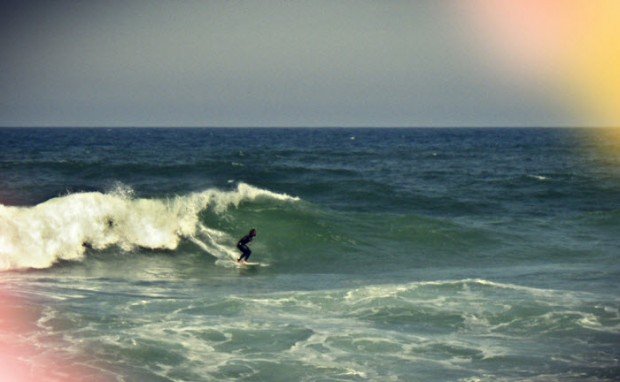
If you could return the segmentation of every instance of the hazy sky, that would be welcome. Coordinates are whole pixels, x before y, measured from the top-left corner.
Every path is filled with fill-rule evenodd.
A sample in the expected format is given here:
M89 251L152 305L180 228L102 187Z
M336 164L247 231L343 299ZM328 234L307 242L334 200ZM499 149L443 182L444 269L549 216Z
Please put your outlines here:
M565 125L571 119L545 90L530 84L519 86L494 70L467 36L468 31L449 0L407 1L85 1L3 1L0 19L2 52L0 62L0 126L396 126Z

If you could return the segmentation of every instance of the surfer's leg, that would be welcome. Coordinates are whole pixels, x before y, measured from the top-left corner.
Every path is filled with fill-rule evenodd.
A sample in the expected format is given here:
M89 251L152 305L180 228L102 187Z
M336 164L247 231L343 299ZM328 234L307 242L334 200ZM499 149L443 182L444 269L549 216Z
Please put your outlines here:
M242 254L237 261L243 261L241 260L247 261L251 253L250 249L245 245L241 244L242 245L238 245L238 249L242 251Z
M251 250L246 246L243 246L243 255L240 257L245 261L247 261L249 258L251 254Z
M237 262L240 262L243 258L245 255L245 251L243 249L243 245L239 244L238 243L237 247L242 253L238 259Z

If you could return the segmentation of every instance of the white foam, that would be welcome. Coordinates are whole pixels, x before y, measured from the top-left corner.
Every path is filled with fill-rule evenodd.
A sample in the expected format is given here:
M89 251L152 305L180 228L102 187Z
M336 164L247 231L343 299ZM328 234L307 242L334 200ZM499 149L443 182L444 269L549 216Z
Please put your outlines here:
M228 246L224 244L233 240L229 235L222 231L209 228L201 224L197 225L199 229L198 233L205 241L201 240L196 237L191 237L190 240L196 244L206 252L221 260L233 260L237 258L238 253Z
M469 290L470 286L485 286L493 288L520 291L536 296L547 297L551 296L562 295L568 298L571 296L570 292L541 289L506 283L502 283L476 278L469 279L425 281L414 282L403 284L387 284L368 286L348 291L345 296L345 301L358 302L366 300L374 300L397 296L403 293L430 286L462 286L465 290Z
M229 191L210 189L197 193L165 199L134 198L131 190L123 186L109 193L92 192L72 194L52 199L32 207L11 207L0 205L0 270L35 268L46 268L60 260L80 260L85 256L86 245L96 249L103 249L115 244L127 252L135 247L155 249L175 249L182 238L192 238L196 233L199 222L198 214L209 207L220 214L244 201L252 201L261 198L282 201L296 201L300 198L277 193L240 183L235 190ZM215 232L203 227L214 240L210 243L202 243L205 250L214 252L215 257L231 256L231 252L221 245Z
M531 178L536 179L542 181L544 181L548 179L548 177L540 175L532 174L528 174L527 176Z

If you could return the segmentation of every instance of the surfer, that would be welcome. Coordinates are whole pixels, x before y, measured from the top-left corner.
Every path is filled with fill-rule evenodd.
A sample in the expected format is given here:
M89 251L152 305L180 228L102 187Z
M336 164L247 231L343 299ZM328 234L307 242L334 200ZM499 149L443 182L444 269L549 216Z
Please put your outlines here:
M237 243L237 247L242 253L242 254L237 261L237 262L241 262L243 260L245 263L251 255L251 251L247 245L247 244L251 242L256 235L256 231L255 229L251 229L247 235L240 239Z

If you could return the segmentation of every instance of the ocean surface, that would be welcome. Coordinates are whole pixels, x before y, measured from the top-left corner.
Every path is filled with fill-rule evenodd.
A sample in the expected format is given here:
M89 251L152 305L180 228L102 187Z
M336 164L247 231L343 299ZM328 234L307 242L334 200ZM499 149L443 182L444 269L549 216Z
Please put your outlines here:
M16 381L607 381L620 381L620 141L609 131L598 129L116 129L14 128L0 131L0 379ZM250 260L258 265L238 268L235 242L253 228L257 229Z

